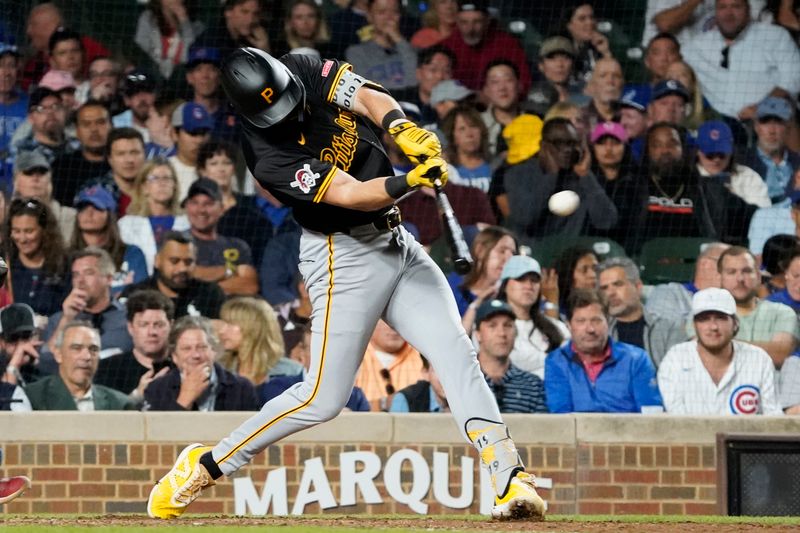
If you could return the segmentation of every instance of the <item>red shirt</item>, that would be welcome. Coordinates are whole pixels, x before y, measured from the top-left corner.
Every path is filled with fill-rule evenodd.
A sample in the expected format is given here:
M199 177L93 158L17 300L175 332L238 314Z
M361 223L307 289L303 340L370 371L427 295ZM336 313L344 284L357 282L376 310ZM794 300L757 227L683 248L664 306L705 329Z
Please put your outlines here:
M44 52L40 52L28 60L23 69L22 78L20 83L22 88L27 91L31 84L37 84L46 71L50 68L49 61ZM88 76L88 66L94 58L103 56L110 57L112 53L97 41L87 36L82 36L81 40L84 50L84 57L83 61L84 69L84 76Z
M609 343L607 345L602 356L597 356L593 354L587 354L579 352L575 349L574 344L572 344L572 348L578 356L582 363L589 379L591 383L595 383L606 362L611 356L611 347Z
M458 221L462 226L469 226L481 222L494 225L496 220L487 195L482 191L474 187L457 185L448 182L444 189L452 206ZM419 240L421 244L426 245L436 241L442 234L441 220L435 198L417 191L398 204L401 210L403 220L410 222L418 228L420 236Z
M467 87L476 91L480 90L485 68L492 61L498 59L508 60L516 66L520 75L520 81L523 95L527 94L531 83L531 75L525 53L518 39L498 28L496 24L492 22L483 40L475 47L466 44L458 30L453 31L449 37L439 43L450 49L457 58L456 64L453 70L453 78L459 80Z

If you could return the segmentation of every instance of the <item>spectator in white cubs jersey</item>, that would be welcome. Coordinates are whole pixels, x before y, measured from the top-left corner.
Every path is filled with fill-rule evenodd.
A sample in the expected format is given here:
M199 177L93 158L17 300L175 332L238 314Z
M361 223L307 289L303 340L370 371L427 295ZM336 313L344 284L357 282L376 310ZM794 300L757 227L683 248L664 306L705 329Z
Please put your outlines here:
M736 315L737 307L733 296L726 289L708 288L695 293L692 300L692 313L697 339L676 345L668 351L658 370L658 383L667 412L671 414L694 415L747 415L762 414L775 415L784 413L777 402L775 387L774 368L771 358L763 349L753 345L733 340L739 328L739 320Z

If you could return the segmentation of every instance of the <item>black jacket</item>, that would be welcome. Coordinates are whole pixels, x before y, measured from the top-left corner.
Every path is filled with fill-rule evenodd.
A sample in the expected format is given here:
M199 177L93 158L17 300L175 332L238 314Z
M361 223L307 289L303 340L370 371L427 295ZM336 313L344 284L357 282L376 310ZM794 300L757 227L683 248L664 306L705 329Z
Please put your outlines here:
M215 362L214 366L218 380L218 385L214 407L214 411L247 411L258 410L260 406L257 397L255 389L249 381L226 370ZM181 383L180 372L177 368L173 368L165 375L151 382L144 392L146 409L153 411L185 411L184 407L177 403ZM192 410L197 410L197 405L193 405Z
M694 175L693 194L694 212L700 232L698 236L737 245L747 245L747 233L752 215L758 207L748 203L729 191L720 180L700 179ZM630 229L633 237L626 249L630 253L638 253L644 243L653 236L646 235L649 197L649 190L646 185L640 188L640 198L638 204L638 213L634 216Z

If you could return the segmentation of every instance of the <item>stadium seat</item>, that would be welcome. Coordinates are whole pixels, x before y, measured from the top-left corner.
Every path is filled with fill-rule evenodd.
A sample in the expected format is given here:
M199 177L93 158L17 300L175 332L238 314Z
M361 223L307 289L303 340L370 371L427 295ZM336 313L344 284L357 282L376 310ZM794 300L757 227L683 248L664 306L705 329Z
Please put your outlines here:
M712 242L712 240L703 238L679 238L658 238L645 242L642 248L639 259L643 281L648 284L654 284L672 282L687 282L693 280L696 260L704 244Z
M592 249L598 256L601 260L611 257L622 257L626 255L623 247L617 242L610 238L582 236L578 237L567 237L559 235L554 235L536 241L529 244L531 251L531 255L540 262L541 266L545 268L549 268L553 267L555 262L562 252L568 248L575 246L582 246Z

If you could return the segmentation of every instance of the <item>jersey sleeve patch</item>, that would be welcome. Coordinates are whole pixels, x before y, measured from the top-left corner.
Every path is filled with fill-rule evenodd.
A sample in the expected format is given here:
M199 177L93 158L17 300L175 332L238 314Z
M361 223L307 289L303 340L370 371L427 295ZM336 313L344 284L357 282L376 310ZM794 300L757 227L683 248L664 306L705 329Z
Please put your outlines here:
M310 193L313 188L317 186L317 180L321 179L319 172L314 172L309 164L304 164L301 168L297 169L294 174L294 179L290 184L291 188L296 189L305 194Z

